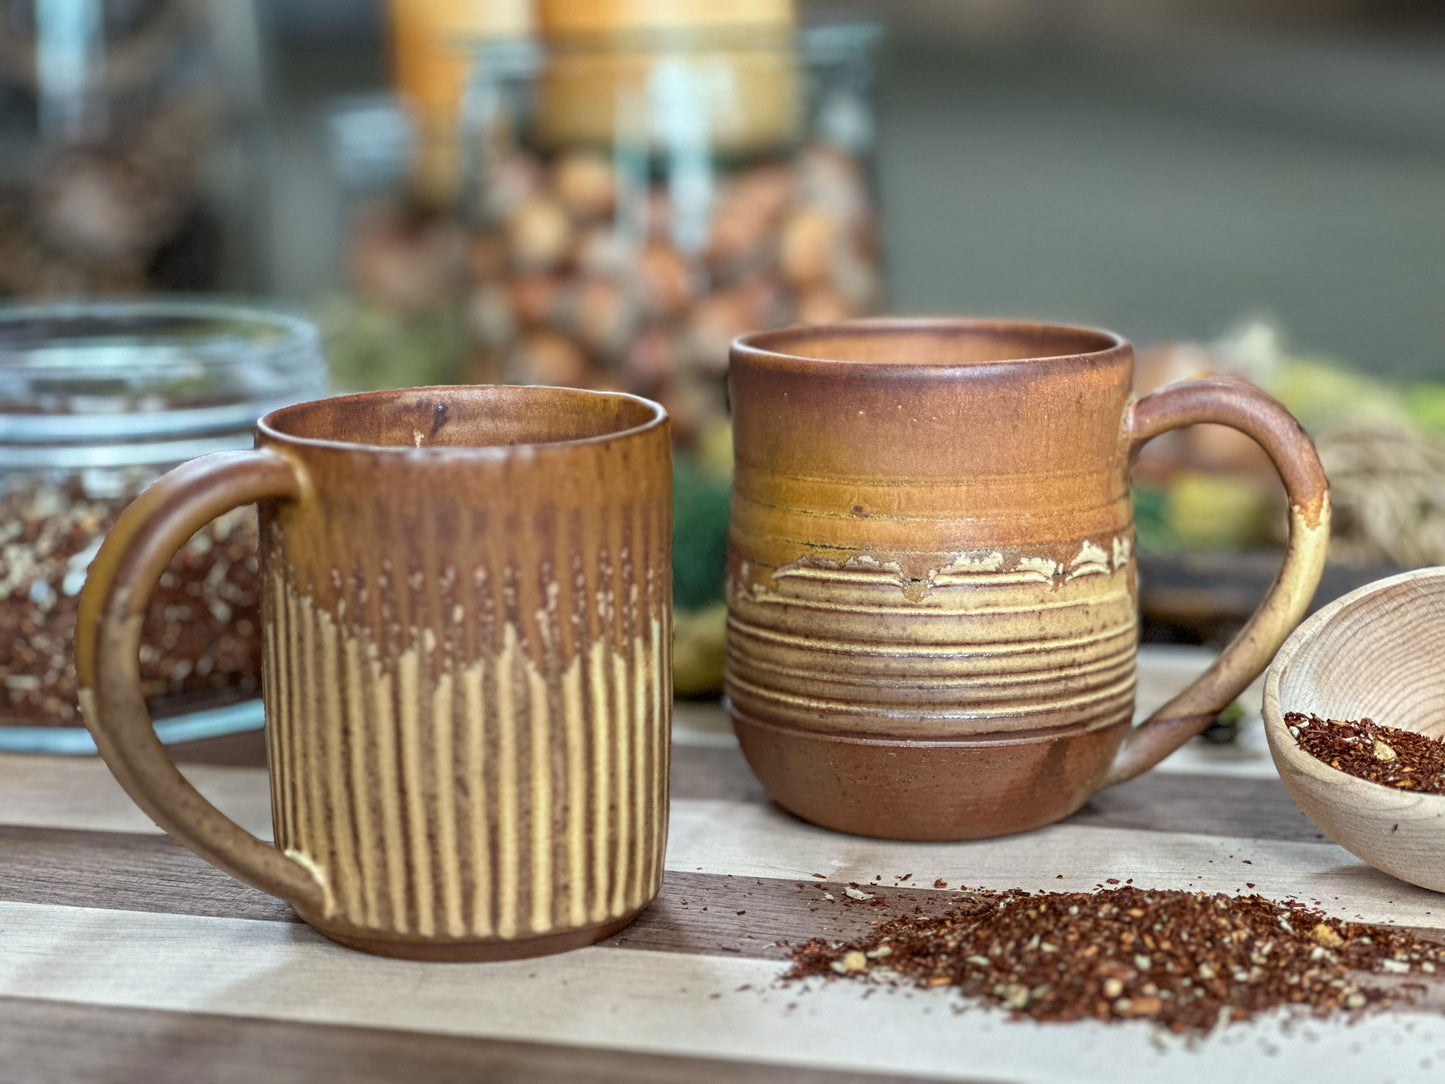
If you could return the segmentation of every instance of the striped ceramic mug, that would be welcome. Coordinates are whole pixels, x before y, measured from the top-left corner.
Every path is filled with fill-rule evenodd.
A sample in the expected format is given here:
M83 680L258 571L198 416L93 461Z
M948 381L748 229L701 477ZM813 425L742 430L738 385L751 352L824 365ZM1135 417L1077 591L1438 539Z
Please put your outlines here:
M89 569L75 647L83 710L103 757L135 801L180 842L240 878L288 900L303 918L335 941L377 953L428 959L494 959L558 951L599 940L629 923L660 888L666 831L671 689L671 485L669 421L658 405L627 395L533 387L410 389L333 398L281 409L260 420L255 451L207 455L167 474L127 508ZM179 545L221 511L253 502L260 506L265 609L264 678L275 846L253 837L205 801L178 773L151 730L136 672L146 598Z
M775 800L811 821L859 834L908 839L965 839L1022 831L1067 816L1097 790L1146 770L1203 728L1261 672L1308 605L1325 561L1329 513L1325 478L1311 442L1284 408L1250 384L1222 379L1190 380L1132 400L1132 347L1116 334L1083 328L974 320L877 320L757 333L733 344L730 375L736 458L730 537L726 689L744 754ZM1280 472L1290 506L1290 537L1279 577L1244 630L1205 675L1133 730L1137 628L1130 469L1141 445L1169 429L1203 421L1233 426L1263 446Z

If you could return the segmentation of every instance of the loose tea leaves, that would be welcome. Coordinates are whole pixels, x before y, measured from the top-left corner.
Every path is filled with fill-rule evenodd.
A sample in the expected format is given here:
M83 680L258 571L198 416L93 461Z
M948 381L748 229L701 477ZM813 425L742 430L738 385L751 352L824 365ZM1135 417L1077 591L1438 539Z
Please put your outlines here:
M1445 947L1395 928L1337 921L1293 901L1281 904L1255 894L1241 897L1170 890L1151 891L1127 886L1090 893L968 892L937 916L917 915L880 923L869 937L843 944L814 939L795 948L788 981L818 976L958 988L965 995L1040 1021L1147 1019L1174 1032L1196 1034L1287 1006L1319 1016L1411 1001L1423 978L1445 968Z
M1329 766L1365 780L1400 789L1426 793L1445 794L1445 742L1419 733L1379 724L1368 718L1352 721L1326 719L1315 715L1291 712L1284 715L1286 724L1301 749Z
M65 725L79 722L73 649L79 599L88 565L134 491L104 498L86 494L76 482L24 484L12 481L0 495L0 725ZM261 646L257 514L249 508L226 513L202 529L169 565L152 596L139 657L142 688L147 697L177 703L227 701L258 693Z

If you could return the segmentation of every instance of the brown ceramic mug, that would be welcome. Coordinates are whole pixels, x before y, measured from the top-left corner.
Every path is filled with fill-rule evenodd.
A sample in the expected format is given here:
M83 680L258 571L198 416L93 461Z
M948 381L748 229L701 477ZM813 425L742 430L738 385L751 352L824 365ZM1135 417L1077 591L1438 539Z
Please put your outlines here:
M1026 830L1067 816L1097 790L1145 771L1202 729L1260 673L1307 607L1324 564L1329 514L1326 482L1311 441L1282 406L1248 383L1223 379L1190 380L1132 400L1132 346L1118 335L1084 328L960 320L877 320L752 334L733 344L730 374L736 465L730 536L726 694L734 725L752 768L780 805L815 823L861 835L926 840L968 839ZM1249 435L1272 456L1291 503L1289 541L1280 575L1247 626L1202 677L1133 731L1137 626L1130 469L1139 446L1168 429L1201 422L1223 423Z
M280 409L260 420L255 450L204 456L165 475L125 511L94 560L81 600L76 659L84 714L103 757L134 800L178 841L239 878L289 901L305 920L336 941L371 952L428 959L494 959L558 951L599 940L629 923L660 889L666 835L671 694L671 488L669 424L660 406L631 396L541 387L424 388L339 397ZM177 548L212 517L254 501L260 509L265 638L263 677L275 845L256 839L212 806L180 775L152 731L137 677L142 620L149 594Z

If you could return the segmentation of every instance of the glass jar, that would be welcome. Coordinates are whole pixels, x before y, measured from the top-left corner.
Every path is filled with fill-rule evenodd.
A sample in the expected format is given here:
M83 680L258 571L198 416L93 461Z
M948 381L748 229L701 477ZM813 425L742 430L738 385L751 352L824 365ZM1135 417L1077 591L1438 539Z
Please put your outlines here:
M251 447L253 423L268 410L325 393L325 366L313 326L289 316L222 304L158 301L132 304L65 304L0 310L0 749L94 751L79 717L72 652L78 597L90 561L119 512L150 481L177 463L212 451ZM222 516L193 537L163 576L152 600L140 663L142 680L162 737L177 740L259 726L260 598L255 511L247 507Z
M26 301L253 288L267 268L262 217L266 188L263 75L253 4L203 4L188 0L45 0L0 5L0 93L12 99L0 114L0 137L8 151L0 161L0 296Z
M460 376L468 344L460 299L464 284L467 230L448 204L423 199L414 180L424 145L414 119L401 99L387 94L339 99L329 105L326 116L327 148L338 212L333 247L336 259L329 275L333 285L314 311L324 338L333 389L343 392L452 383Z
M463 116L469 147L465 207L473 228L469 243L471 379L619 388L658 399L669 409L680 446L726 446L725 374L730 340L750 329L868 314L883 304L882 251L873 174L874 131L870 48L874 27L838 26L654 31L617 36L547 36L532 41L481 43Z

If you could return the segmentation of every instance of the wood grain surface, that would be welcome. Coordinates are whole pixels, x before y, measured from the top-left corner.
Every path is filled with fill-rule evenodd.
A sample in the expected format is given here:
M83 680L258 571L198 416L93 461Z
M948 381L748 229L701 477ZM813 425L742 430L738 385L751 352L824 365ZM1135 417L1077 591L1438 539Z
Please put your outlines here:
M581 1079L619 1084L746 1082L776 1080L775 1069L747 1063L499 1040L466 1039L423 1032L314 1025L196 1013L176 1013L0 997L0 1063L13 1068L44 1062L51 1079L117 1080L126 1066L145 1065L149 1084L191 1084L199 1079L223 1084L263 1079L270 1084L312 1084L319 1081L381 1082L408 1079L444 1084L482 1080L554 1084ZM799 1084L878 1084L917 1079L903 1076L792 1067L787 1075ZM84 1044L70 1041L79 1033L87 1036Z
M300 922L286 905L231 879L171 841L139 812L95 759L0 756L0 1081L190 1082L436 1080L640 1081L950 1079L999 1081L1434 1080L1445 1063L1445 990L1433 989L1418 1007L1352 1024L1259 1022L1190 1045L1158 1040L1145 1025L1036 1025L964 1005L948 991L872 991L858 984L780 985L787 945L810 936L851 937L881 918L946 906L957 885L1087 890L1115 876L1147 886L1250 892L1309 900L1342 917L1395 922L1445 938L1445 897L1380 875L1318 835L1273 776L1255 718L1232 749L1190 746L1163 770L1101 793L1068 821L1025 836L963 844L902 844L841 836L803 823L766 802L714 705L679 705L675 735L672 828L661 895L632 927L596 947L541 960L442 965L378 959L337 947ZM184 769L201 790L254 831L270 832L263 743L254 734L179 750ZM1176 650L1143 653L1140 711L1164 699L1208 658ZM855 901L842 891L852 881L883 902Z

